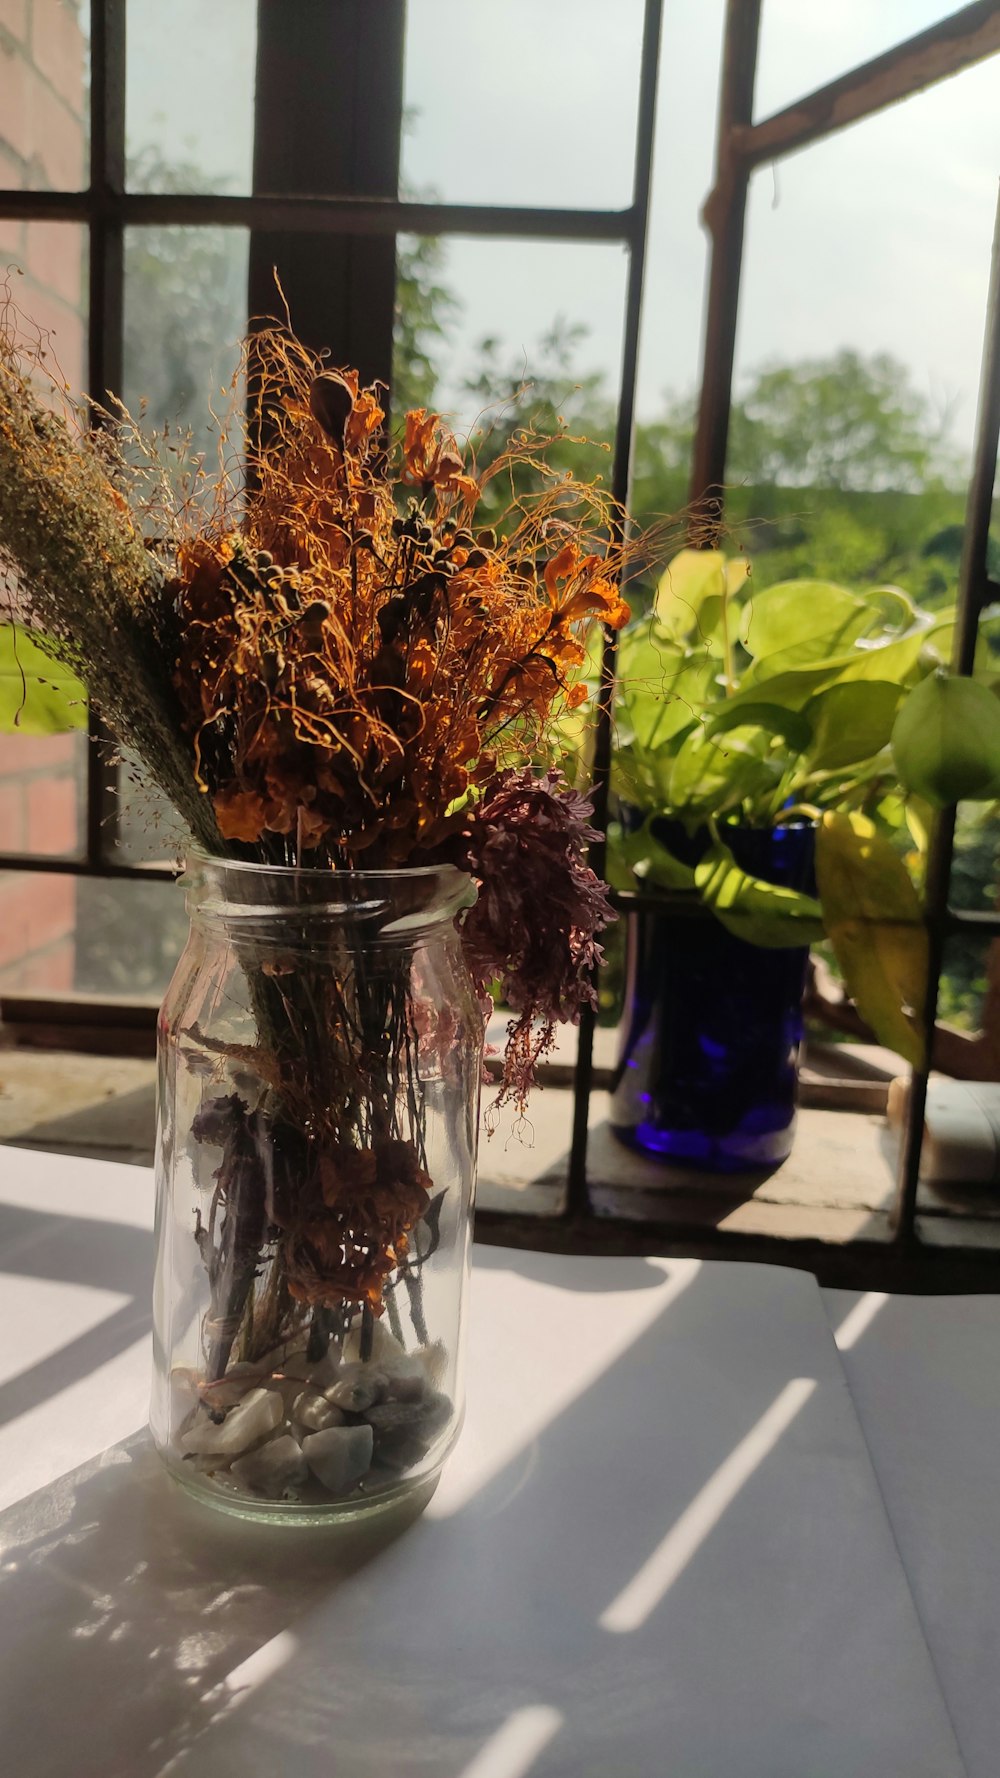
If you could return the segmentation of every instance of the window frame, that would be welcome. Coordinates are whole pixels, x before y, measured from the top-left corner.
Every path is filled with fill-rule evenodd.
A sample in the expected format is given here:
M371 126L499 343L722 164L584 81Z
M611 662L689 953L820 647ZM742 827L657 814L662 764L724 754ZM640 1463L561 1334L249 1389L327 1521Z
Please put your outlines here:
M249 195L131 192L125 183L126 0L90 0L90 181L83 191L0 191L0 218L80 222L89 232L89 389L120 394L122 379L124 240L126 227L238 225L250 231L249 314L266 313L273 304L272 266L277 263L303 337L371 376L390 381L396 238L400 234L622 244L628 252L623 344L611 491L625 505L629 485L664 0L644 0L632 201L620 210L411 202L397 196L405 0L380 0L377 27L367 0L259 0L253 189ZM690 492L703 532L705 512L721 517L747 195L751 170L865 118L1000 50L1000 5L979 0L764 120L752 119L762 0L727 0L717 142L716 180L703 214L711 241L700 397ZM998 227L961 590L956 668L970 672L980 608L1000 591L986 576L986 551L1000 423L1000 231ZM0 852L0 869L153 881L174 880L172 867L123 864L113 856L117 825L114 754L108 737L92 718L83 855L71 860ZM956 929L1000 936L1000 916L960 912L947 903L955 815L938 822L931 850L926 898L932 962L925 1013L933 1025L945 937ZM587 1169L589 1105L598 1077L594 1061L595 1014L587 1009L580 1022L563 1231L593 1225ZM7 1017L48 1031L89 1032L94 1045L122 1017L130 1045L141 1044L148 1009L7 994L1 1000ZM617 639L606 632L595 726L593 866L604 873ZM928 1072L914 1070L893 1225L898 1253L916 1244L916 1193ZM319 42L326 66L340 68L337 106L301 105L312 86ZM618 908L668 904L668 896L617 892ZM488 1218L522 1241L538 1218ZM316 167L336 169L337 191L315 190ZM669 1245L669 1225L646 1225L643 1239ZM282 127L294 114L297 132Z

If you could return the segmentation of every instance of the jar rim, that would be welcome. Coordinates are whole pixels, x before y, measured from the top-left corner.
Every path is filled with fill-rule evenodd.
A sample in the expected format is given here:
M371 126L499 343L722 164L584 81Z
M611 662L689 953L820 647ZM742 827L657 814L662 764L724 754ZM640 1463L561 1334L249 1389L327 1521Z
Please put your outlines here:
M279 929L292 918L313 928L320 922L332 927L338 924L385 938L403 939L453 919L475 902L477 889L473 876L452 863L373 871L271 865L216 856L192 847L183 880L188 892L188 909L193 920L238 929L245 937L269 935L276 940Z

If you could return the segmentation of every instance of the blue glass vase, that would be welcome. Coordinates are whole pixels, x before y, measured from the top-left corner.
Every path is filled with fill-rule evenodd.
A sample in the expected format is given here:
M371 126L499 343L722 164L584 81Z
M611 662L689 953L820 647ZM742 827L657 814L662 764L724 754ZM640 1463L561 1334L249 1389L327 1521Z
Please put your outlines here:
M627 980L622 1045L609 1112L612 1132L629 1146L666 1161L724 1173L775 1165L790 1153L795 1127L798 1059L803 1033L802 1001L809 949L764 949L737 938L712 917L704 917L692 895L690 910L634 911L629 916ZM728 828L725 839L742 870L776 884L814 893L814 829L806 824L768 829ZM709 843L705 830L690 836L680 823L663 819L653 823L653 832L683 863L696 864ZM624 815L629 828L642 817Z

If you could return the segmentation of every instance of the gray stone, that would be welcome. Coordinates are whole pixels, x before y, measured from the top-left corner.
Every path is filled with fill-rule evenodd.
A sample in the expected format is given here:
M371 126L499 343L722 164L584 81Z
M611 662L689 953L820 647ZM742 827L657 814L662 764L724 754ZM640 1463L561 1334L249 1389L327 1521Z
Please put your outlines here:
M373 1434L370 1425L362 1424L318 1431L304 1438L302 1448L310 1469L323 1486L333 1495L343 1495L369 1471L373 1453Z
M271 1499L297 1499L310 1471L307 1461L293 1436L285 1434L267 1442L255 1451L236 1460L231 1467L231 1476L245 1489Z
M422 1404L424 1430L431 1434L435 1434L444 1428L452 1417L454 1409L451 1399L443 1393L436 1392L429 1395Z
M386 1379L386 1399L390 1401L417 1402L421 1400L429 1386L427 1373L419 1358L404 1354L398 1357L380 1362Z
M371 1408L366 1417L373 1430L375 1462L385 1467L398 1471L409 1469L421 1461L429 1449L433 1436L426 1423L427 1415L422 1402L386 1401Z
M364 1413L386 1394L386 1379L383 1372L369 1363L348 1363L341 1367L335 1382L323 1392L329 1402L352 1413Z
M292 1407L292 1419L309 1432L316 1432L340 1426L344 1423L344 1411L328 1400L323 1394L311 1389L305 1389L297 1396Z
M181 1437L181 1450L187 1454L236 1456L247 1450L275 1429L284 1416L284 1406L279 1393L262 1388L252 1390L228 1412L218 1425L206 1413Z
M422 1427L425 1420L425 1410L420 1402L409 1402L396 1400L374 1405L366 1412L366 1419L377 1435L384 1432L393 1432L404 1428L408 1429Z

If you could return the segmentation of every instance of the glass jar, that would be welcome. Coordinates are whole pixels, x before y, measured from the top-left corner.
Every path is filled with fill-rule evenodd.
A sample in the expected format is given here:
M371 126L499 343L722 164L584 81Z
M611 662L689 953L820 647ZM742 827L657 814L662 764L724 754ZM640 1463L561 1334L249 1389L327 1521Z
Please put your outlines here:
M662 1161L722 1173L776 1166L791 1153L796 1119L799 1052L804 1030L802 1004L809 953L806 947L762 948L737 937L706 913L692 894L689 909L630 911L622 1042L609 1108L609 1125L620 1142ZM805 823L761 829L727 825L724 838L740 868L763 880L814 894L815 828ZM696 865L710 841L704 829L689 835L679 821L659 817L651 830L684 864Z
M484 1021L463 957L456 918L476 897L471 878L450 866L393 872L308 871L200 858L187 873L190 936L160 1013L152 1432L172 1475L198 1496L240 1516L313 1524L383 1507L432 1484L459 1431L462 1412L462 1328L473 1206Z

